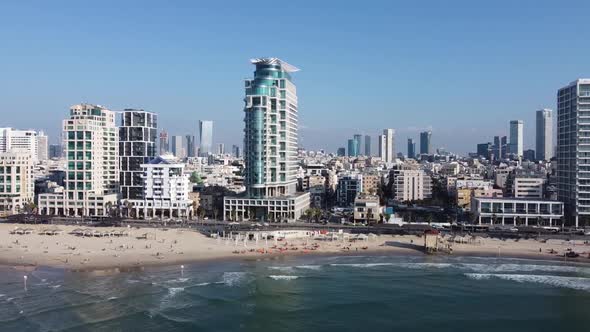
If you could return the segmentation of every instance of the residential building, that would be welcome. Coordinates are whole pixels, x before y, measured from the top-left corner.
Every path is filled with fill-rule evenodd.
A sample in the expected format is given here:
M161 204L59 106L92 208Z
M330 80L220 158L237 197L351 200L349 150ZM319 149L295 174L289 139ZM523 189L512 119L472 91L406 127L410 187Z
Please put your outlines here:
M0 128L0 153L9 152L28 153L31 155L33 162L39 161L38 145L39 145L37 132L33 130L18 130L11 128Z
M428 199L432 197L432 178L422 170L402 169L393 170L394 181L393 182L395 197L396 200L402 202Z
M338 182L336 190L336 204L341 207L347 207L352 206L357 195L363 191L363 177L357 174L355 175L345 175L338 178Z
M549 109L544 109L536 111L536 144L535 148L537 160L550 160L553 156L553 111Z
M213 143L213 121L201 120L199 123L199 141L200 145L199 152L201 156L207 156L212 153Z
M229 220L234 214L238 217L253 220L289 221L298 220L310 204L310 193L296 192L298 167L297 151L298 145L298 104L296 87L290 76L299 69L277 58L260 58L250 60L255 66L254 78L245 80L244 117L245 126L244 149L245 174L244 183L247 191L243 197L224 197L224 217Z
M190 184L189 175L184 173L184 169L185 165L179 161L171 154L167 154L162 156L157 157L149 162L141 165L142 170L143 190L142 198L128 200L132 207L129 217L145 219L156 218L179 218L183 217L190 218L193 214L193 202L189 198Z
M379 195L358 194L354 201L354 206L353 217L355 222L361 222L374 223L380 221L381 212L381 208L379 202Z
M523 157L523 139L524 141L523 132L523 120L511 120L510 123L510 134L509 153L514 155L518 157Z
M546 182L546 178L532 177L528 177L515 177L513 181L512 187L513 191L513 197L520 198L531 198L542 199L544 191L544 186Z
M80 104L70 107L70 117L63 121L63 133L67 163L65 186L63 194L39 194L39 210L46 214L64 214L68 216L108 216L111 208L116 206L119 189L119 143L118 132L115 121L115 113L99 105L85 104ZM55 208L57 203L60 209Z
M4 152L0 153L0 217L18 213L23 209L27 203L32 203L34 196L33 159L29 152L25 151L19 152Z
M407 157L411 159L415 159L416 157L416 144L412 138L408 138L407 145Z
M146 163L155 158L156 154L157 122L157 115L151 112L135 109L125 109L120 113L121 117L121 125L119 128L119 150L120 168L119 179L121 199L138 199L142 197L143 187L142 178L143 172L141 165Z
M558 113L557 132L557 185L558 199L564 203L566 221L573 223L577 226L590 224L590 79L579 79L558 90L557 97Z
M370 195L376 195L379 191L379 189L381 185L381 176L377 174L362 174L362 193Z
M475 223L481 225L501 225L524 226L534 225L551 226L557 226L561 225L563 214L563 203L558 201L554 201L538 199L516 198L498 198L474 197L471 201L471 210L474 214L475 218Z
M431 140L432 132L430 131L425 131L420 133L420 154L429 155L433 154Z

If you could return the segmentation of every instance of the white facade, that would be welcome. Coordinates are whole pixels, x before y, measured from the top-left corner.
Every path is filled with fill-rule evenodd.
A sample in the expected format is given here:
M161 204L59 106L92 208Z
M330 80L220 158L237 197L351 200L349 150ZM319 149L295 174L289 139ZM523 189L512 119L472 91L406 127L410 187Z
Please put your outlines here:
M39 145L37 132L33 130L16 130L12 128L0 128L0 153L6 152L29 153L31 156L34 163L39 160L38 144Z
M513 191L514 197L519 198L535 198L539 199L543 198L543 190L545 182L545 178L523 177L515 177L513 185Z
M394 137L395 133L395 129L384 129L383 134L379 136L379 156L381 160L387 163L392 163L395 159L395 150L394 145L395 141Z
M550 160L553 156L553 111L549 109L543 109L537 111L536 116L536 147L535 151L537 160Z
M394 185L395 199L400 202L418 200L422 200L430 198L432 195L431 186L432 188L432 182L431 177L422 170L394 170Z
M477 224L502 225L524 226L533 225L553 226L560 225L563 214L563 203L558 201L553 201L536 199L508 198L492 198L474 197L471 201L471 210L475 215Z
M37 139L37 160L40 161L48 160L49 158L49 151L48 136L42 131L41 130L38 134Z
M175 159L171 154L158 157L146 164L142 164L144 192L142 199L133 199L128 201L132 206L134 210L132 217L141 218L168 217L191 217L193 213L192 202L189 198L190 183L188 174L184 174L184 164Z
M510 123L510 129L509 146L510 144L509 152L518 156L521 157L523 156L523 139L524 141L523 132L523 120L511 120Z
M23 208L26 203L33 201L34 195L33 161L29 153L19 153L9 152L7 153L0 153L0 216L17 213Z

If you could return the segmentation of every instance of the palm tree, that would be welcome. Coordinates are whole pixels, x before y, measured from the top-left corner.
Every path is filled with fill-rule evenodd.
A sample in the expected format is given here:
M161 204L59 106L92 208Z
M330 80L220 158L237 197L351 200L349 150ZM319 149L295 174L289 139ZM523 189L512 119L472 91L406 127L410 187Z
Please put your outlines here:
M322 215L322 211L318 208L314 208L313 211L313 216L315 220L316 223L319 222L319 219Z
M112 201L111 203L110 201L106 203L105 207L106 211L105 211L108 216L112 217Z
M201 221L202 223L204 216L205 218L205 212L204 208L200 207L196 210L198 210L199 221Z
M313 216L314 216L314 212L313 209L309 208L311 209L307 209L304 214L308 222L310 222Z

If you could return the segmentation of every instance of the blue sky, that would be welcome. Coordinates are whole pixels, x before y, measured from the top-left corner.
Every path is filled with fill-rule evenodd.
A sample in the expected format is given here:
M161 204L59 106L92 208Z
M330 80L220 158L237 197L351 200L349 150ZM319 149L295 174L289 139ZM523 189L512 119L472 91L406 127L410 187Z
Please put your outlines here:
M161 127L173 134L197 134L198 119L215 120L214 140L229 145L242 143L243 79L252 75L253 68L247 59L264 56L278 57L301 68L294 78L298 88L302 145L310 149L325 148L333 152L355 133L372 135L375 149L376 137L383 128L395 128L398 151L406 152L405 144L408 137L418 138L418 132L425 128L432 128L434 146L462 153L475 150L475 143L491 140L491 136L508 133L509 119L522 119L525 123L525 148L534 146L534 110L545 107L555 109L555 90L577 78L590 76L590 44L588 40L589 1L384 1L315 1L44 1L40 2L2 1L0 7L0 126L45 129L55 140L70 105L82 102L102 104L112 109L141 108L159 113Z

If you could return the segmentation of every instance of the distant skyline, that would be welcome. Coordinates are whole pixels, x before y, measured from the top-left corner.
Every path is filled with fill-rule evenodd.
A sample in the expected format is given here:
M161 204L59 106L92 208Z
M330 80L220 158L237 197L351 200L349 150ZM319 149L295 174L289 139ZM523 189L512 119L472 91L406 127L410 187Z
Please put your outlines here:
M252 77L253 68L247 60L257 57L278 57L302 69L294 79L298 89L300 117L300 145L311 150L324 149L333 153L355 134L371 136L375 155L377 138L384 128L395 128L395 150L406 153L407 138L418 140L420 131L432 130L432 148L444 147L449 151L463 154L475 151L477 143L492 141L495 135L509 135L509 120L524 120L524 149L535 148L535 111L545 108L556 110L556 91L577 78L590 77L590 65L586 55L590 49L584 32L590 5L587 1L511 1L477 2L460 0L450 2L428 1L417 4L398 1L371 1L348 3L337 1L298 1L276 4L269 10L268 4L236 1L197 3L190 1L175 1L174 6L154 1L102 1L89 4L73 2L3 2L0 6L0 34L3 44L0 60L0 97L1 127L43 130L50 136L50 143L57 142L70 105L86 102L100 104L114 111L137 107L158 114L158 127L173 135L198 135L198 120L207 118L215 123L213 144L241 145L243 140L243 78Z

